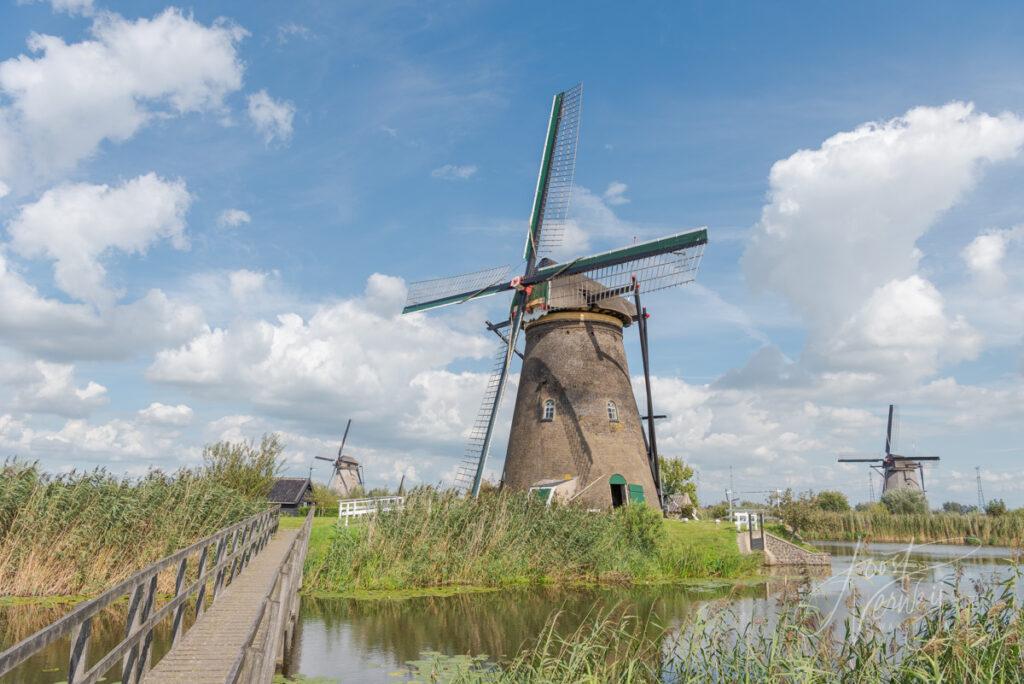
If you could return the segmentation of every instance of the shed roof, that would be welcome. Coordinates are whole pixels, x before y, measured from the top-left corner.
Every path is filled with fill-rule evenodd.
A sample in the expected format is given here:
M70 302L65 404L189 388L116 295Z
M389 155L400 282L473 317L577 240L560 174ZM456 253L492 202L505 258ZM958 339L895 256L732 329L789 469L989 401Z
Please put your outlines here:
M276 478L267 499L272 503L297 505L305 498L307 494L311 494L313 489L312 484L309 478Z

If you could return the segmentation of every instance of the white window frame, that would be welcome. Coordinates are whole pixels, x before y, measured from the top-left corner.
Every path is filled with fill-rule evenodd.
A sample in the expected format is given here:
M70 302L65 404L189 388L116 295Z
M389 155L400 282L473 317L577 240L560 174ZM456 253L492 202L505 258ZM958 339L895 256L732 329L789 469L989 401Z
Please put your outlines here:
M555 403L553 399L546 399L542 406L542 422L552 422L556 414Z
M617 407L614 401L610 400L607 403L607 410L610 423L611 422L619 422L619 417Z

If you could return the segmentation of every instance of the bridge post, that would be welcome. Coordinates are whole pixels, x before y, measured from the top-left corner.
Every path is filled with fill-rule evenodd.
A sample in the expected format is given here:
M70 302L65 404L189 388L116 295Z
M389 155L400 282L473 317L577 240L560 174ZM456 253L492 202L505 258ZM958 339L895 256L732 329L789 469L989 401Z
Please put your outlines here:
M71 649L68 672L68 684L74 684L82 679L85 675L90 641L92 618L90 617L74 628L71 634Z

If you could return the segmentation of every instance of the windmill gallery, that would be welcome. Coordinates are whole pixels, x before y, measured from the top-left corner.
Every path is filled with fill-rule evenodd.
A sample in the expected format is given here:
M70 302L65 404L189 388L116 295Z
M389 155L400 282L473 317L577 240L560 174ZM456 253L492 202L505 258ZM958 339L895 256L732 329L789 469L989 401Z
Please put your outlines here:
M547 256L563 244L574 172L582 99L582 84L554 96L525 244L523 272L513 278L511 267L498 267L467 274L411 283L404 315L506 292L513 293L507 320L485 325L501 339L486 388L454 485L478 495L510 369L516 355L522 362L501 486L516 490L532 490L544 500L576 501L589 507L610 508L634 501L661 507L661 490L650 383L646 310L641 306L641 294L689 283L694 280L707 239L707 229L697 229L557 264ZM631 385L623 338L624 329L637 324L646 386L646 433ZM525 351L518 352L517 341L525 333Z

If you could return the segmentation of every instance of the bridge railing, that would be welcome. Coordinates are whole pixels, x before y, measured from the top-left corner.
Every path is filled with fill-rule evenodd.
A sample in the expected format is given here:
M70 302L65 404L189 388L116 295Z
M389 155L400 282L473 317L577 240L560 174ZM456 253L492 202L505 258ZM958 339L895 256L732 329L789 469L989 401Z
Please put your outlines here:
M154 628L173 614L171 641L175 643L184 631L185 617L192 596L196 595L195 612L196 618L215 601L220 591L263 549L278 525L278 508L272 508L232 525L150 565L93 599L80 604L54 623L0 653L0 675L6 674L51 643L70 634L70 647L67 684L91 684L101 679L121 662L122 683L137 684L150 668ZM91 667L87 666L93 621L98 613L125 596L129 597L124 639L110 649ZM161 572L177 565L173 597L156 609L158 579ZM194 581L187 583L189 559L198 555ZM209 600L205 595L210 584Z
M259 613L253 621L244 647L232 667L225 683L269 682L273 679L276 665L284 661L285 650L292 644L295 624L299 607L299 592L302 583L303 571L315 510L311 508L300 531L292 542L275 574L274 582L263 598Z
M368 515L403 507L405 498L401 496L388 496L357 499L339 500L339 519L344 519L347 526L349 518Z

